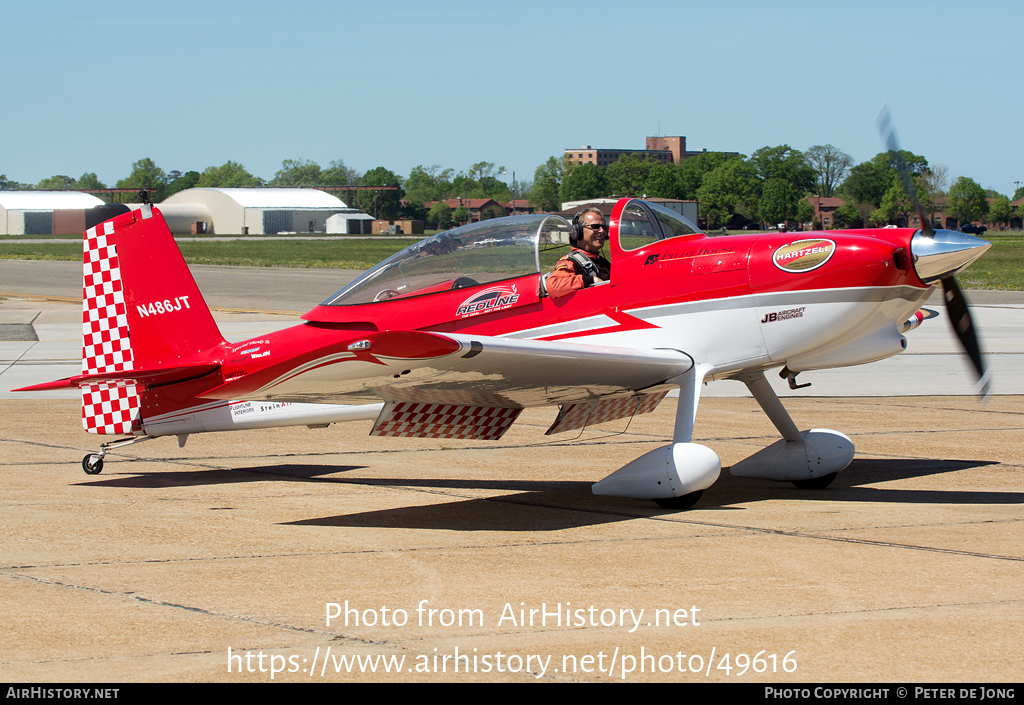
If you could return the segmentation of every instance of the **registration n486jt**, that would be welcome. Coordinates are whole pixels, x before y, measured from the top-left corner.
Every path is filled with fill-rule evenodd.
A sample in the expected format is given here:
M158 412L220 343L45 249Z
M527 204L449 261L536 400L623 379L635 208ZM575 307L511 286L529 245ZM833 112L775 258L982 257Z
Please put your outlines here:
M161 301L150 302L149 304L136 304L136 308L139 314L144 317L152 315L158 315L180 310L183 308L188 309L190 308L188 301L189 296L179 296L172 300L168 299Z

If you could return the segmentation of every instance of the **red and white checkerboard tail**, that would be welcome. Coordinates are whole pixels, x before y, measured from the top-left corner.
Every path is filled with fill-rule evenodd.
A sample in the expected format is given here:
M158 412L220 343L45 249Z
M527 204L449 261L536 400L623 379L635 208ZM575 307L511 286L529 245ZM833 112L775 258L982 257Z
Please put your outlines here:
M149 205L100 224L85 232L83 254L83 335L82 374L90 375L169 368L215 361L216 355L226 344L159 211ZM102 434L123 434L142 433L140 414L144 394L152 394L141 385L122 380L82 385L82 423L87 432Z

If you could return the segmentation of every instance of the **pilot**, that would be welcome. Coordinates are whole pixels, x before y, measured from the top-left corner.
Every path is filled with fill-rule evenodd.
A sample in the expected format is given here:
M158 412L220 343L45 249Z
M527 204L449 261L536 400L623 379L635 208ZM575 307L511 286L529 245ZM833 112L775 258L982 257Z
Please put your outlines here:
M599 254L608 238L608 233L603 214L596 208L588 208L576 214L573 219L570 236L571 252L557 262L554 269L545 282L545 287L551 297L563 297L585 287L601 282L608 281L610 276L610 262Z

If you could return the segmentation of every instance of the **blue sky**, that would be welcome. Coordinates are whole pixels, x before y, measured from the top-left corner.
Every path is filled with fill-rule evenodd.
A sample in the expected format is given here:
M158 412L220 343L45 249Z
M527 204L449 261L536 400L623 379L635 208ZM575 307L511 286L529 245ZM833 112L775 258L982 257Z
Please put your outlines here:
M4 28L1 175L30 184L50 175L93 172L110 185L130 172L132 162L148 156L166 171L201 170L233 159L263 178L272 178L284 159L312 159L324 167L335 158L362 172L382 165L405 177L418 163L464 170L477 161L491 161L527 180L548 157L579 146L642 148L646 135L685 135L688 148L750 153L762 146L834 144L860 163L882 150L874 122L879 108L888 101L904 148L1009 196L1024 177L1024 87L1021 80L1024 4L1019 0L960 1L756 2L746 0L597 2L407 2L184 0L174 3L34 1L2 4L0 23Z

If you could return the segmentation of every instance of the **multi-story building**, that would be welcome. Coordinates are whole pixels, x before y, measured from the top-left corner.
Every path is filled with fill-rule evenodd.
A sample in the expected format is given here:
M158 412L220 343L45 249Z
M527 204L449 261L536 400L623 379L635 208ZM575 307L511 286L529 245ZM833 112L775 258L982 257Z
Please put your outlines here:
M604 167L613 163L623 156L628 155L637 155L641 157L648 157L663 164L677 164L690 157L706 152L708 150L694 151L686 151L686 136L646 137L646 149L618 149L594 148L588 145L575 149L566 149L563 154L567 164L584 164L589 163Z

